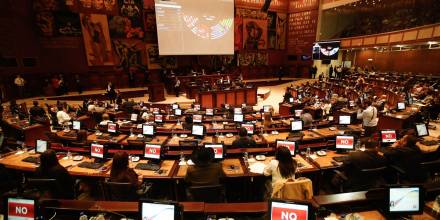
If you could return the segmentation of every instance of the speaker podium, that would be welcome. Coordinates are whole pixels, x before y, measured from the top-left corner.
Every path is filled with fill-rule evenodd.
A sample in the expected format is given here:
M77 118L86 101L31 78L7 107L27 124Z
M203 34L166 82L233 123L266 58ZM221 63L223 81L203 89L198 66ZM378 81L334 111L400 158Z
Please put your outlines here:
M165 100L165 96L164 92L165 88L163 83L154 83L148 85L149 97L149 102L156 102L163 101Z

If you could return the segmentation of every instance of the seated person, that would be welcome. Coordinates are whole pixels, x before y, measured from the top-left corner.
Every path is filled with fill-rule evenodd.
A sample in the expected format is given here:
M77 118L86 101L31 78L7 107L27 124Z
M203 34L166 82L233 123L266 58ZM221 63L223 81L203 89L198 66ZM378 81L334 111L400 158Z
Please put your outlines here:
M211 148L200 148L194 150L191 159L195 165L193 166L189 166L185 177L185 181L188 185L193 186L203 186L216 185L220 184L220 181L224 174L222 167L220 163L216 163L212 161L214 157L214 150Z
M144 111L141 116L141 119L145 121L146 121L150 120L148 119L153 115L148 112L148 108L144 106L142 109Z
M41 107L39 105L38 101L34 100L33 102L33 106L31 107L29 111L30 115L30 119L33 121L43 121L47 119L45 110Z
M369 178L363 175L360 171L363 169L371 169L381 167L386 165L386 161L383 157L379 155L377 149L378 143L372 139L368 139L365 144L365 151L358 151L350 152L346 160L343 161L341 168L343 172L348 179L348 181L344 182L344 186L352 190L355 189L362 190L362 187L369 186L368 184L373 184ZM340 183L339 180L334 178L332 181L335 185L339 186Z
M304 127L311 127L313 124L313 116L306 110L304 110L303 114L301 116L301 120L303 121Z
M268 176L272 177L271 185L272 187L280 181L284 181L288 179L295 179L295 175L297 167L297 161L293 159L289 149L286 147L278 147L275 152L275 159L271 160L269 164L268 163L264 169L263 175ZM271 191L271 189L267 191Z
M290 102L290 98L294 98L293 97L291 93L290 88L287 88L287 89L284 95L283 102L287 102L286 103Z
M186 115L188 116L185 116L185 120L182 124L182 128L185 130L192 130L193 120L191 116L190 115Z
M414 181L420 181L424 179L425 175L421 168L420 168L419 164L422 160L422 153L416 144L418 139L412 134L405 134L401 139L394 143L391 147L386 149L384 153L384 157L385 157L388 163L398 166L406 172L405 176Z
M66 125L70 124L71 118L69 114L67 112L66 108L65 108L62 106L58 106L58 111L56 115L57 116L58 124L61 125Z
M107 113L103 113L105 114L102 114L102 121L98 124L100 125L104 125L104 126L108 124L108 123L112 123L112 120L111 122L109 115Z
M239 138L233 141L232 146L234 148L251 148L256 147L256 142L250 137L248 137L247 132L248 131L244 128L240 128L239 133Z
M55 151L50 149L42 153L40 157L40 166L36 170L35 174L35 178L46 179L56 179L56 188L50 190L51 197L58 199L73 199L74 195L74 181L66 169L62 166L60 164L57 158Z
M127 165L129 165L129 161L128 154L125 152L118 152L114 154L112 164L109 181L111 182L124 183L130 183L134 186L138 187L139 183L138 180L138 176L134 170Z
M270 128L272 123L272 116L270 112L265 112L263 115L263 126L266 128Z

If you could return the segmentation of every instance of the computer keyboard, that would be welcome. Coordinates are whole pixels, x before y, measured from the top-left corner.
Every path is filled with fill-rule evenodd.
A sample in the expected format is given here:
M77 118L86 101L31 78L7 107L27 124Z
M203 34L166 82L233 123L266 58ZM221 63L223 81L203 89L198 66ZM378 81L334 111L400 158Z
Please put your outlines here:
M350 157L348 156L335 156L337 157L333 157L332 159L337 162L342 162L348 159Z
M66 132L62 135L68 137L73 137L77 136L77 133L73 131L69 132Z
M435 140L424 140L420 142L422 144L426 146L431 146L439 144L439 141Z
M108 140L112 139L112 136L104 136L100 135L102 136L97 136L97 139L104 140Z
M338 130L345 131L353 131L353 129L349 127L343 126L338 126L338 128L337 126Z
M100 163L88 162L82 162L78 164L78 167L82 168L93 169L98 169L102 167L104 165Z
M143 170L147 170L156 171L160 170L160 165L151 163L138 163L135 167L135 169Z
M151 142L153 139L154 138L148 137L137 137L136 140L138 141Z
M21 161L29 163L38 164L40 163L40 159L41 158L37 157L30 156L25 158Z

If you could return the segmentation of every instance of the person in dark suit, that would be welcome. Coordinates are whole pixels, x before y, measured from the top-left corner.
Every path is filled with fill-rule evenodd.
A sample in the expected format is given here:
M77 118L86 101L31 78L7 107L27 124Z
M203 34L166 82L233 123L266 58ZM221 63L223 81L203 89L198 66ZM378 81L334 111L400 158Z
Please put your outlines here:
M352 190L362 188L362 187L372 183L370 179L361 173L360 171L364 169L369 169L378 168L386 165L385 158L379 155L377 150L378 142L371 140L367 140L365 144L365 151L360 151L350 152L346 160L343 161L342 170L345 175L348 179L348 181L344 182L345 187Z
M201 148L193 151L192 158L193 163L194 161L195 166L189 166L185 178L185 182L191 186L203 186L216 185L220 184L220 180L224 177L224 173L222 167L220 163L215 163L212 161L214 157L214 150L211 148Z
M36 170L35 174L35 178L46 179L56 179L56 188L50 189L50 193L52 198L61 199L74 199L74 180L65 168L61 166L57 158L55 151L50 149L42 153L40 157L40 166Z
M185 120L182 124L182 128L185 130L192 130L193 120L191 116L190 115L186 115L188 116L185 116Z
M38 101L34 100L33 102L33 106L29 109L30 117L31 122L41 121L45 121L43 120L47 119L45 110L41 107L39 105Z
M232 146L234 148L251 148L256 147L256 143L252 138L248 137L247 132L248 131L244 128L240 128L239 133L239 138L233 141Z
M117 94L115 90L114 85L110 82L108 82L106 90L106 94L110 102L110 103L114 103L116 98Z
M128 167L129 163L128 159L129 161L128 154L125 152L118 152L114 154L113 159L110 175L110 182L125 183L130 183L135 187L139 186L138 185L138 176L133 169Z
M405 135L384 152L384 156L389 164L395 165L400 168L406 172L406 176L409 180L414 181L421 181L425 178L425 174L420 167L419 163L422 162L422 153L420 149L416 146L417 138L412 134Z

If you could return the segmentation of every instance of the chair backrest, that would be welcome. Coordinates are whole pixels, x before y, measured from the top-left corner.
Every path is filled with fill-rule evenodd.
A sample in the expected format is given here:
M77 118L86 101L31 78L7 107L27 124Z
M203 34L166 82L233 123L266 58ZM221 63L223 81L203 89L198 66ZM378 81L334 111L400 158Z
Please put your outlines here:
M192 198L190 199L193 201L201 202L218 203L224 202L224 195L225 195L224 191L224 187L221 185L211 185L207 186L193 186L189 188L189 192L190 192Z
M427 172L431 174L436 173L440 171L440 159L437 160L425 162L420 163L420 167Z
M196 140L180 140L179 142L179 146L184 147L197 147L198 145L198 141Z
M105 182L104 181L103 186L105 199L111 201L135 201L139 198L136 192L136 186L130 183Z
M370 177L371 176L378 176L382 174L387 168L388 167L383 166L381 167L374 168L368 169L363 169L359 171L363 174L362 175Z
M56 179L46 179L29 178L26 182L25 188L28 189L37 189L41 197L50 198L56 198L59 190L57 184Z
M313 195L313 189L312 182L309 178L300 177L300 178L293 180L289 180L282 183L281 182L279 186L274 186L273 192L272 195L273 198L285 199L296 200L307 200L312 199Z

